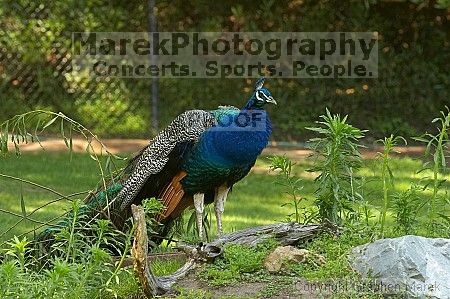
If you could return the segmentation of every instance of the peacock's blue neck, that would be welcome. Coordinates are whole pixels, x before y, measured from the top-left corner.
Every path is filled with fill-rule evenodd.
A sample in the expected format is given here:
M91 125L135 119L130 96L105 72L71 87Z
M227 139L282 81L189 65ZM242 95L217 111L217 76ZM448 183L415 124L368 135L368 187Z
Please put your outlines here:
M218 120L218 125L204 133L199 143L203 152L209 156L208 160L214 161L222 165L232 167L248 164L252 164L268 143L272 130L272 125L267 113L264 109L248 109L245 107L239 111L225 115L223 118Z

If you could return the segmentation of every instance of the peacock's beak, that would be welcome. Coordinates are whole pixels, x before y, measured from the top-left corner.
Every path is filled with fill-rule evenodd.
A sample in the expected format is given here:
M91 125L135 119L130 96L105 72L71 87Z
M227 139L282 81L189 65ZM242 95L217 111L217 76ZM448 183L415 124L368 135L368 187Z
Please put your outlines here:
M273 97L271 95L266 101L267 103L271 103L272 104L277 105L277 103Z

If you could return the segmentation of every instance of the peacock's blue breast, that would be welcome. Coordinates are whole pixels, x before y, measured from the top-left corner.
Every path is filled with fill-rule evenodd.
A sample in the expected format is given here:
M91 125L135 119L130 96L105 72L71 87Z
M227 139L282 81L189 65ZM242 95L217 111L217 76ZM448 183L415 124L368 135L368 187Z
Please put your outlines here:
M204 132L183 165L183 169L187 172L187 176L183 179L182 183L185 189L190 193L205 192L205 188L213 188L225 183L232 184L246 175L255 162L258 156L267 145L272 129L270 120L265 111L261 110L256 113L250 112L242 109L240 114L233 112L231 116L223 115L216 126Z

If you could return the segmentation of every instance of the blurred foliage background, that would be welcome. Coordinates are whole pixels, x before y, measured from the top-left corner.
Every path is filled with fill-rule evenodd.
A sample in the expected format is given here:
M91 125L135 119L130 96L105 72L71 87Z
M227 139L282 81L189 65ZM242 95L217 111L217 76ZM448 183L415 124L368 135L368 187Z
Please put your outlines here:
M369 135L375 139L392 133L411 136L430 129L431 119L450 102L450 0L357 0L291 0L283 1L267 0L257 1L243 0L237 1L225 0L216 2L196 0L190 1L174 0L168 1L156 0L158 31L378 31L380 39L379 50L379 79L275 79L267 84L280 105L271 110L271 116L275 127L274 136L275 140L302 141L309 136L305 128L329 107L333 112L349 114L353 125L370 130ZM150 79L90 78L71 71L71 33L81 31L148 31L148 13L147 0L71 0L61 1L1 0L0 5L0 122L16 114L35 109L48 109L62 112L87 126L103 137L149 137L156 133L151 131ZM163 127L182 111L193 108L212 109L221 104L242 105L252 90L253 80L237 79L160 79L159 84L159 118Z

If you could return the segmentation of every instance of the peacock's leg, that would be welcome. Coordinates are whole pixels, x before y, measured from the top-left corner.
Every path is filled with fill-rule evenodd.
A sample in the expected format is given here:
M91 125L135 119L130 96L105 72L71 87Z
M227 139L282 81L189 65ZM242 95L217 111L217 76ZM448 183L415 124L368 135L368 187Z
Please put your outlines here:
M198 194L194 194L193 198L194 202L194 205L196 213L197 224L200 240L204 240L203 218L204 212L204 194L202 193L196 193Z
M221 236L223 232L222 221L222 215L224 211L224 207L230 187L224 185L217 188L214 201L216 219L217 221L217 226L218 234L219 238Z

